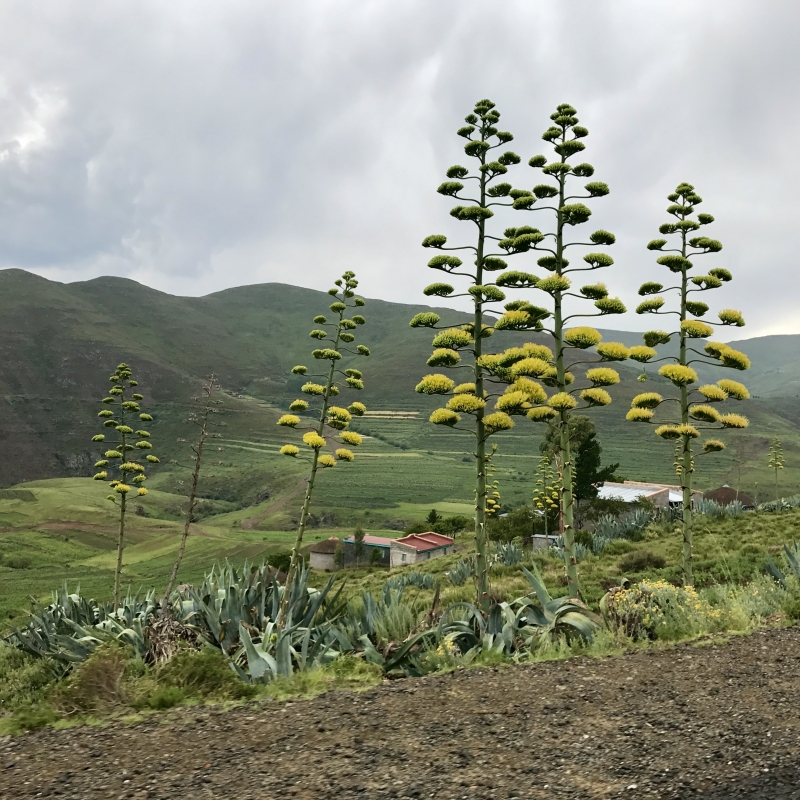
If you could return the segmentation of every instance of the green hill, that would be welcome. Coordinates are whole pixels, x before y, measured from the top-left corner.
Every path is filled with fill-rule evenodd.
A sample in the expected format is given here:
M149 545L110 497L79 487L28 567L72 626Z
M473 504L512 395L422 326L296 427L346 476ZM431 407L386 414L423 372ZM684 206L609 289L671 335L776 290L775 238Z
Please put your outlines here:
M227 393L224 435L204 474L203 492L210 502L210 513L235 513L254 526L291 527L303 478L297 465L277 455L284 433L273 424L287 400L295 395L301 381L289 374L293 364L309 362L311 318L329 305L328 294L278 283L241 287L201 297L175 297L118 277L62 285L20 270L0 270L0 486L38 479L89 475L95 457L88 440L97 431L95 409L112 370L122 359L134 365L146 396L155 406L154 441L165 463L149 484L167 492L181 492L182 471L167 460L186 461L187 413L202 378L215 371ZM373 414L359 422L357 429L371 437L355 464L326 473L317 498L315 513L347 519L354 514L387 514L398 505L470 501L472 465L465 455L470 440L426 423L433 401L413 393L430 351L430 334L407 327L410 316L426 308L370 299L365 310L368 322L363 334L373 353L365 369L367 387L362 398L373 412L410 412L406 414ZM800 379L800 360L794 359L792 342L800 342L800 337L767 337L738 343L755 361L752 373L744 377L754 395L767 399L749 401L744 409L754 423L746 435L729 437L739 446L705 462L699 477L700 486L739 482L740 459L742 487L769 483L765 453L770 436L782 437L791 465L782 479L788 493L800 478L800 416L791 395ZM671 449L655 440L650 429L624 422L623 413L631 396L642 389L633 379L639 368L622 365L623 383L615 389L615 405L594 414L607 461L618 461L626 477L647 480L673 480ZM497 476L505 502L520 502L529 497L542 429L522 419L513 431L498 438ZM639 334L607 331L606 338L639 343ZM444 319L462 320L458 312L439 310ZM504 336L508 344L529 336Z

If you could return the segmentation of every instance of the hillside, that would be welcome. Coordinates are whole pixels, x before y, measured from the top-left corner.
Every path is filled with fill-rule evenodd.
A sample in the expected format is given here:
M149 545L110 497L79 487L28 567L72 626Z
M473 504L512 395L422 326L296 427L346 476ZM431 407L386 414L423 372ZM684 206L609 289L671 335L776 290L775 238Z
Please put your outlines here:
M118 277L62 285L20 270L0 271L0 463L0 486L44 478L88 475L95 456L87 443L96 429L95 404L105 389L107 375L121 359L133 364L158 417L153 439L166 461L186 454L176 440L187 436L186 416L201 379L214 371L227 392L225 427L219 460L209 462L203 493L213 499L250 505L296 491L302 476L276 453L284 434L273 425L280 410L299 388L300 380L289 375L292 365L309 361L311 319L329 305L328 294L278 283L241 287L201 297L175 297ZM320 508L386 508L402 502L429 503L470 501L471 464L463 458L469 441L425 422L433 401L415 394L412 388L425 371L431 335L408 327L410 317L427 307L368 300L363 340L371 347L363 399L372 410L413 412L408 416L374 415L359 422L359 430L373 437L357 463L326 476L317 501ZM738 480L738 458L742 460L742 485L769 482L764 454L770 437L779 434L788 449L790 465L800 462L800 416L790 395L800 374L800 360L792 360L792 342L800 343L800 337L766 337L737 344L754 358L754 370L745 378L754 395L771 398L748 402L746 412L754 423L747 435L735 438L741 452L730 450L704 465L703 485ZM616 405L595 414L606 460L621 462L620 472L632 478L671 480L673 457L668 447L653 448L652 431L624 422L622 410L642 385L633 380L639 369L622 365L623 382L614 392ZM497 465L504 499L517 502L528 497L542 429L522 419L512 433L503 435ZM167 491L180 490L178 469L165 463L151 484ZM609 331L604 338L638 343L640 334ZM796 486L798 473L787 469L785 484ZM292 524L286 508L272 524ZM530 337L521 334L504 336L508 345ZM461 320L458 312L439 310L444 319Z

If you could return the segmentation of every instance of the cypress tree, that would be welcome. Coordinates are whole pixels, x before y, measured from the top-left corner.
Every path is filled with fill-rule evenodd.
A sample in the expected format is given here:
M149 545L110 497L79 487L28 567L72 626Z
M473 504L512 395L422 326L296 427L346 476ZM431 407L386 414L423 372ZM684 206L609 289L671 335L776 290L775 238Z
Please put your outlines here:
M644 362L656 354L653 349L641 347L630 349L619 343L601 341L602 335L591 326L568 327L572 320L626 313L625 305L617 298L611 298L604 282L588 283L574 290L570 274L584 272L594 272L611 266L614 260L604 252L591 251L572 267L566 256L570 249L613 245L615 240L614 234L601 229L589 234L588 241L569 241L569 231L589 221L592 211L583 201L603 197L610 192L605 182L589 181L579 188L574 183L592 177L595 168L584 162L574 164L569 160L585 149L583 140L589 131L579 124L575 108L562 103L551 116L551 125L541 137L553 147L555 159L550 161L542 154L529 159L529 165L543 174L549 182L535 185L532 190L516 190L513 205L516 210L545 213L553 222L549 230L526 226L507 229L499 246L509 254L532 251L541 252L536 264L547 273L546 277L530 276L514 285L533 288L546 295L546 308L516 301L509 304L495 328L544 330L552 336L554 350L541 346L527 356L509 351L506 360L512 379L535 379L555 391L548 397L531 397L533 403L546 403L527 412L530 420L551 423L557 431L556 457L560 479L560 499L565 563L570 597L579 597L580 589L574 540L574 466L569 434L570 419L577 410L608 405L612 398L605 388L619 382L619 375L614 369L596 365L597 357L603 362L623 361L630 357ZM574 376L571 370L584 364L595 364L585 373L589 386L572 387ZM576 301L592 302L593 310L588 313L570 313ZM595 349L597 355L590 358L580 353L570 364L568 348L580 350Z
M135 392L128 396L128 392L139 385L132 377L131 367L122 362L108 380L113 384L106 397L102 401L105 407L98 414L109 434L96 434L91 441L102 444L106 448L102 458L94 464L99 471L93 476L95 480L108 481L114 493L108 496L109 500L118 505L119 513L114 589L114 608L118 610L120 603L120 589L128 495L135 489L135 496L145 496L147 492L143 485L146 479L146 465L159 463L159 459L151 452L150 431L142 429L135 430L131 425L137 417L140 422L151 422L154 418L141 410L142 394ZM108 436L112 436L114 441L108 441Z
M308 368L300 364L292 369L293 374L322 379L322 384L308 380L301 389L310 399L296 399L288 406L292 413L283 415L278 421L278 425L305 431L302 437L305 450L293 444L285 444L279 452L293 458L303 458L311 464L297 533L293 547L277 621L281 627L285 626L289 599L307 523L316 475L320 469L333 468L337 463L354 461L354 455L349 448L361 445L362 439L358 433L347 430L353 416L361 416L367 411L363 403L354 402L346 408L333 405L332 401L343 388L362 390L364 385L362 372L354 368L341 369L340 363L344 353L358 357L370 356L369 348L362 344L355 344L355 330L367 322L361 314L345 316L351 309L364 306L366 301L354 295L358 284L353 272L347 270L328 292L335 300L329 307L334 316L333 322L321 314L312 320L318 327L309 332L310 337L323 343L326 339L329 346L312 350L313 358L328 368L324 373L307 376ZM302 427L300 414L315 415L314 421ZM328 438L341 446L329 447Z
M478 102L457 133L467 140L463 151L477 163L473 174L465 166L455 165L447 169L447 181L439 185L438 192L468 205L457 204L450 212L451 216L472 226L471 244L448 246L444 235L427 236L422 247L446 251L466 251L473 260L473 267L464 264L460 258L442 253L428 261L428 267L468 281L467 291L458 295L449 283L435 282L423 291L429 297L466 297L472 300L472 313L469 319L455 325L439 325L440 316L432 311L418 314L409 322L412 327L442 328L433 339L434 352L427 362L430 367L468 370L471 380L458 384L447 375L439 373L428 375L417 385L416 391L427 395L450 395L446 406L433 412L430 418L431 423L469 431L474 438L476 479L475 500L476 571L478 603L488 609L489 595L486 525L487 505L487 440L494 434L513 427L513 420L501 407L487 414L488 384L497 373L496 365L484 356L484 340L494 332L493 317L486 317L486 309L506 298L501 286L528 285L529 275L505 272L492 282L490 273L507 269L501 253L489 253L490 245L501 238L489 234L489 224L494 216L493 208L511 205L516 192L504 179L509 167L520 162L520 156L509 150L495 157L493 152L513 140L512 134L498 129L500 115L492 101L484 99Z
M742 370L750 368L750 361L746 355L721 342L706 341L701 351L696 345L714 334L714 326L740 327L746 324L740 311L726 308L718 312L718 323L699 320L708 312L709 306L695 297L699 294L719 288L733 278L725 268L712 268L705 274L690 276L694 258L720 252L723 246L718 240L694 234L715 220L711 214L699 213L693 218L697 207L702 201L690 184L682 182L668 198L670 204L666 211L674 218L659 227L661 235L673 237L673 247L667 249L668 239L662 238L649 241L647 249L665 254L657 257L657 263L673 273L675 285L666 287L656 282L644 282L638 292L645 298L636 309L637 313L678 316L678 331L650 330L643 336L647 348L668 344L677 336L679 352L658 359L665 362L658 373L675 387L677 396L665 398L659 392L645 392L634 397L627 420L658 425L654 433L662 438L675 443L676 469L682 490L683 576L686 585L693 585L692 551L693 541L692 476L695 469L694 439L699 438L703 430L747 428L747 417L734 413L722 414L713 406L729 399L741 401L749 397L748 390L740 382L726 379L692 388L698 381L698 374L693 365L710 365ZM722 441L711 437L705 441L700 456L720 451L726 447ZM672 292L677 298L676 306L668 310L663 293ZM669 411L663 414L665 402Z

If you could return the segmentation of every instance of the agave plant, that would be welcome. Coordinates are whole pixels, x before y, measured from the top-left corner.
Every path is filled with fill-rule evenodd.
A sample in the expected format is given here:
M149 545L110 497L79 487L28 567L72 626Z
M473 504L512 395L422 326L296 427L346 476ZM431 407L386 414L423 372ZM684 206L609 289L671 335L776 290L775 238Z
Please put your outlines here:
M791 547L784 543L784 553L786 562L791 573L795 580L800 584L800 542L793 541ZM787 575L775 563L768 554L765 567L768 574L776 580L784 589L788 589L787 582Z
M495 556L493 564L499 564L503 566L515 566L521 563L523 558L523 553L522 548L514 541L506 543L502 542L497 542L495 546Z
M472 561L467 559L462 559L452 566L450 570L446 571L445 575L452 584L456 586L460 586L464 584L468 578L472 576L474 571Z

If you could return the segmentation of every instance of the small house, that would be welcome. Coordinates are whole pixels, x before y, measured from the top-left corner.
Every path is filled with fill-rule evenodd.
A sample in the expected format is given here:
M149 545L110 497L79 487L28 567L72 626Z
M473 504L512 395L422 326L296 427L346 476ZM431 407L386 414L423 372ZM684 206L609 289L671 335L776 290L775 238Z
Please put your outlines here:
M336 569L335 556L337 548L342 544L341 540L334 536L328 539L314 543L308 548L310 559L310 568L318 570L332 570Z
M359 560L359 565L367 565L390 566L391 561L390 554L392 539L369 535L365 535L363 541L363 551ZM355 538L351 536L344 539L344 567L356 566Z
M721 505L725 506L737 501L741 503L745 509L751 509L756 506L752 497L742 492L735 490L726 484L721 487L710 491L704 494L704 499L713 501Z
M606 482L598 488L598 498L620 500L627 503L634 503L640 500L649 501L656 508L682 507L683 497L681 486L631 481L626 481L622 483ZM692 490L692 503L704 497L701 491Z
M391 541L390 554L390 567L402 566L428 560L454 552L454 539L431 531L425 533L413 534Z

